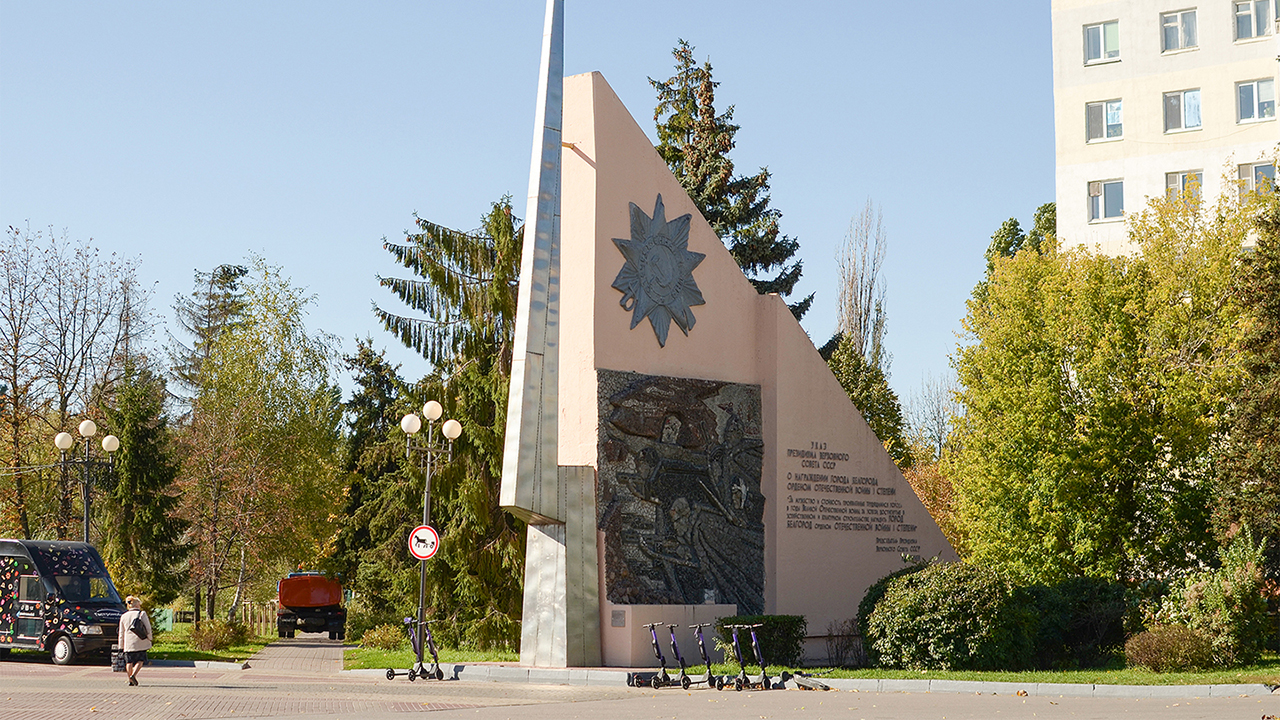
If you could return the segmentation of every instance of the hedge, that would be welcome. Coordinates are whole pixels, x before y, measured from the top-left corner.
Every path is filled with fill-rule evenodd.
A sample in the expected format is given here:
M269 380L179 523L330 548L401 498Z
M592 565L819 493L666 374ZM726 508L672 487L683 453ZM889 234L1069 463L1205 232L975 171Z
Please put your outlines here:
M794 615L759 615L755 616L735 616L718 618L715 625L718 636L729 646L732 642L732 632L728 625L740 625L763 624L755 630L766 661L770 666L795 666L799 664L807 631L807 622L804 616ZM739 630L739 642L747 665L755 664L756 659L752 648L750 630Z

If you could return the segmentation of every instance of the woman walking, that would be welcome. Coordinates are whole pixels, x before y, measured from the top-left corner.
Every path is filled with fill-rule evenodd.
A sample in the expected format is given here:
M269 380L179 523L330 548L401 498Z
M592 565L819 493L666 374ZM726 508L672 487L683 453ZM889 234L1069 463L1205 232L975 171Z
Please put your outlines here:
M136 675L146 660L146 652L152 645L152 629L148 615L142 610L140 599L131 595L126 598L127 611L121 616L118 628L118 644L124 654L129 686L138 686Z

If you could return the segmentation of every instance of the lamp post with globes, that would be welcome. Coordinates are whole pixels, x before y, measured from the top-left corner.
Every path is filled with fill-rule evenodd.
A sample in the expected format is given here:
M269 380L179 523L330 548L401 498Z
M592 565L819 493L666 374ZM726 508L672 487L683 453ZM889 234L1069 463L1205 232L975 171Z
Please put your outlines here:
M462 430L461 424L455 419L446 420L439 429L447 444L438 443L433 433L436 423L443 415L443 408L436 400L430 400L422 407L422 414L427 423L425 436L415 443L417 433L422 429L422 420L417 414L409 413L402 418L400 425L406 436L406 456L411 459L418 452L419 466L424 478L422 525L430 525L430 494L432 474L439 457L446 454L451 462L453 442L460 437ZM420 587L416 631L416 663L411 674L425 677L423 663L425 613L426 577L426 560L420 560Z
M78 431L84 441L84 459L68 459L68 454L75 442L73 436L66 432L59 432L54 439L55 446L60 452L64 475L69 465L78 464L82 469L83 542L90 542L90 486L94 479L95 472L105 469L108 477L114 472L114 453L119 449L120 443L116 436L109 434L102 439L101 446L107 455L107 460L93 459L90 439L97 434L97 424L92 420L86 419L79 424Z

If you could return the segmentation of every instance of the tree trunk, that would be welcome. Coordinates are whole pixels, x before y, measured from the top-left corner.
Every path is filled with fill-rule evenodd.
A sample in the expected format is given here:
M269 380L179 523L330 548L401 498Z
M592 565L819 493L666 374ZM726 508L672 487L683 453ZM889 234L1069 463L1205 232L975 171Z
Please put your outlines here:
M230 608L228 612L228 623L235 623L240 604L242 600L246 571L246 546L242 545L241 549L238 575L235 594Z

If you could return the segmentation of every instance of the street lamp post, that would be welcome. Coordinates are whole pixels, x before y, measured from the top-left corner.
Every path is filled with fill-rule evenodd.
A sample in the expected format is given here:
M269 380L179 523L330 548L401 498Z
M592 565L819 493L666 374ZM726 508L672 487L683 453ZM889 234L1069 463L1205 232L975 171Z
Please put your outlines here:
M403 417L400 424L406 435L406 457L412 459L414 452L418 453L419 465L424 477L422 525L430 525L430 490L433 470L441 455L448 454L448 461L452 460L452 444L461 434L462 429L458 420L450 419L442 423L440 430L448 445L437 442L433 434L434 424L443 415L443 408L436 400L425 403L421 411L427 422L427 430L421 441L415 443L415 436L422 428L422 419L412 412ZM424 670L423 665L426 587L426 560L420 560L420 585L416 632L416 663L414 669L415 674L422 675Z
M69 465L80 464L82 472L83 540L87 544L90 540L90 487L96 473L104 468L108 476L114 472L114 454L119 448L119 440L116 436L109 434L103 438L101 445L107 456L107 460L93 459L91 452L92 443L87 441L97 434L97 424L92 420L86 419L79 424L78 431L84 441L84 458L79 460L68 458L68 452L74 445L74 438L68 432L59 432L54 439L55 446L60 452L64 475Z

